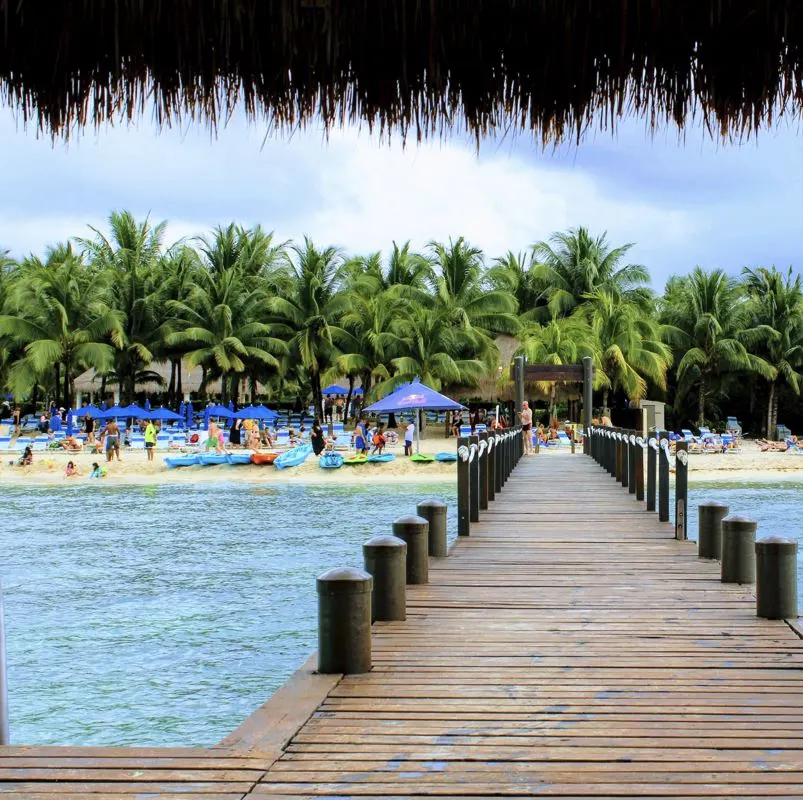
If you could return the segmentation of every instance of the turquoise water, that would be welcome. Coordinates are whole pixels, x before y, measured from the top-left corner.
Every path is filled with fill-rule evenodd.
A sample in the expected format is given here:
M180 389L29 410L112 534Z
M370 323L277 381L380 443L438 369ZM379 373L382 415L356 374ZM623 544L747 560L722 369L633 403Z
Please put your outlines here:
M688 533L690 539L697 541L698 517L697 507L702 502L719 502L728 505L730 514L745 516L758 522L757 538L772 535L782 535L798 542L798 594L803 600L803 502L803 482L798 478L772 482L732 483L695 481L692 475L689 485L689 510ZM674 497L671 497L670 512L674 521Z
M393 519L415 512L416 503L431 496L449 504L449 538L456 536L455 491L452 485L416 486L270 487L225 483L218 484L123 488L92 485L49 488L6 488L0 501L2 576L5 595L12 743L19 744L209 745L218 742L264 702L316 648L317 602L314 577L332 566L362 566L362 543L375 534L389 533Z

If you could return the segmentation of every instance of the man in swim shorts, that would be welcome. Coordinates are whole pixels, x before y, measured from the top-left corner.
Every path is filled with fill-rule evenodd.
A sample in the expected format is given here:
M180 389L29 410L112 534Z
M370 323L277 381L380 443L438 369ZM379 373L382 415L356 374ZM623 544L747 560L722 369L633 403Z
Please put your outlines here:
M354 432L354 446L358 454L363 454L367 453L368 446L367 445L367 438L365 430L365 421L360 417Z

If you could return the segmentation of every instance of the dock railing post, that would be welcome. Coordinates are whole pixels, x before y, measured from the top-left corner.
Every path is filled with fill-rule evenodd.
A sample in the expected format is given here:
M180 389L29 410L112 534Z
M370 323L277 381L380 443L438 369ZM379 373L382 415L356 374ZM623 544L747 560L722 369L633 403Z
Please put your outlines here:
M371 641L371 627L373 578L367 571L351 568L339 568L328 571L317 578L317 586L319 614L318 635L318 672L322 674L358 674L370 672L372 664Z
M428 584L429 546L429 523L425 518L414 515L397 519L392 525L393 536L402 539L407 544L406 557L406 584Z
M750 584L756 582L756 560L755 539L757 524L754 520L734 515L726 517L722 520L722 539L721 582L728 583Z
M635 472L636 498L638 502L643 502L645 498L644 473L644 453L646 445L642 437L637 434L635 445Z
M628 431L623 429L620 431L621 441L621 451L622 469L620 477L620 482L623 488L628 488L628 476L630 460L630 449Z
M669 522L669 443L668 436L666 431L658 431L660 449L658 453L658 507L659 521L665 522Z
M687 537L688 493L688 443L679 440L676 444L675 502L675 538L680 541L685 541Z
M505 454L504 443L505 445L505 431L499 431L497 435L496 444L494 480L495 482L495 494L501 492L503 482L502 477Z
M488 432L480 432L478 435L479 488L479 510L488 510Z
M646 502L646 510L654 512L656 509L656 496L657 464L658 447L657 432L654 428L648 432L647 463Z
M722 552L722 520L729 514L729 506L714 502L698 504L698 558L705 559L720 560Z
M473 457L469 462L469 481L470 485L469 496L469 501L470 521L473 523L479 521L479 493L480 489L479 472L479 455L478 444L479 440L476 435L469 436L469 448L473 453Z
M495 472L496 468L497 447L498 439L496 430L488 433L487 473L488 502L492 502L495 498L496 480Z
M613 437L613 432L608 428L602 428L603 440L605 451L605 466L608 473L611 477L615 476L616 469L615 446L615 441Z
M614 476L616 482L620 483L622 482L623 462L623 446L622 435L616 428L613 433L616 451L616 470Z
M373 577L372 604L371 621L404 621L406 617L406 561L407 545L401 538L387 535L374 537L363 545L364 564L365 570Z
M0 584L0 745L5 746L10 744L9 709L8 702L7 660L6 647L5 622L4 600L2 587Z
M582 359L583 367L583 428L585 432L584 441L584 452L589 452L589 431L592 421L593 362L591 356L587 356Z
M797 582L797 545L795 541L778 536L770 536L755 542L757 568L756 605L758 617L768 619L796 619L798 615Z
M429 522L429 555L435 557L444 557L448 556L447 535L447 516L448 508L446 504L440 501L432 499L423 501L417 505L417 515Z
M636 469L637 461L637 455L641 458L641 447L637 447L636 438L636 431L630 429L627 433L628 443L628 488L629 494L637 494L637 488Z
M458 536L470 536L470 468L469 464L470 452L470 442L468 437L459 437L458 441L457 490Z

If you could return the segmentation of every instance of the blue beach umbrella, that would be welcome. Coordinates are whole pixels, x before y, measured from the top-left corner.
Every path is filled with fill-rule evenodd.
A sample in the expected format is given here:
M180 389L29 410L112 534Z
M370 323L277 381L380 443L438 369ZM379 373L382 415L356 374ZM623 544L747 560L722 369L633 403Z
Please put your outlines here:
M187 402L184 410L186 415L186 423L188 428L192 427L194 420L194 411L193 406L191 402Z
M125 408L118 405L115 405L107 409L103 409L101 413L98 416L103 419L113 419L126 417L128 414Z
M103 413L101 409L91 404L78 409L74 412L76 416L82 418L88 415L92 418L97 418L101 417Z
M233 418L238 419L269 420L275 419L278 415L277 413L262 405L258 406L249 406L240 410L233 415Z
M455 410L465 410L464 406L421 383L417 377L413 382L403 385L382 399L364 409L366 411L376 413L414 411L418 421L418 412L422 410L450 411ZM417 453L420 448L420 424L416 424Z
M102 411L106 411L107 409L107 404L105 400L103 400L101 404L100 408Z
M228 404L228 407L229 411L234 412L235 408L234 409L234 404L232 400L230 400Z
M183 400L180 403L178 411L179 415L183 418L186 416L185 403Z
M182 415L165 408L161 407L149 411L147 418L151 420L168 421L178 421L183 419Z
M348 395L348 389L342 386L335 384L329 386L322 390L322 395Z
M131 404L122 408L125 417L140 418L147 418L148 414L147 410L135 404Z
M205 413L207 421L209 417L220 417L229 419L233 417L233 412L223 405L214 405L205 409Z
M71 407L67 412L66 433L68 437L73 435L73 412Z
M149 398L146 398L144 405L144 409L149 412L151 408L151 404Z

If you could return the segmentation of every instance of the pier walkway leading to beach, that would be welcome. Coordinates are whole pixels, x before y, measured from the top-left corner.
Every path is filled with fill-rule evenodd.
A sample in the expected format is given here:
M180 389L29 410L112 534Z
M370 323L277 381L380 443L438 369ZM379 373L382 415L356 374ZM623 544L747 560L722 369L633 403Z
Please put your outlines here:
M547 454L522 460L492 506L446 559L432 560L429 585L408 587L408 621L374 624L374 668L370 674L343 677L314 675L312 662L217 748L187 750L103 748L11 748L0 750L0 793L33 798L76 797L109 800L135 796L214 800L285 798L488 797L634 798L803 797L803 644L789 623L757 620L752 590L720 583L718 563L697 560L695 543L675 541L671 524L660 523L587 456Z

